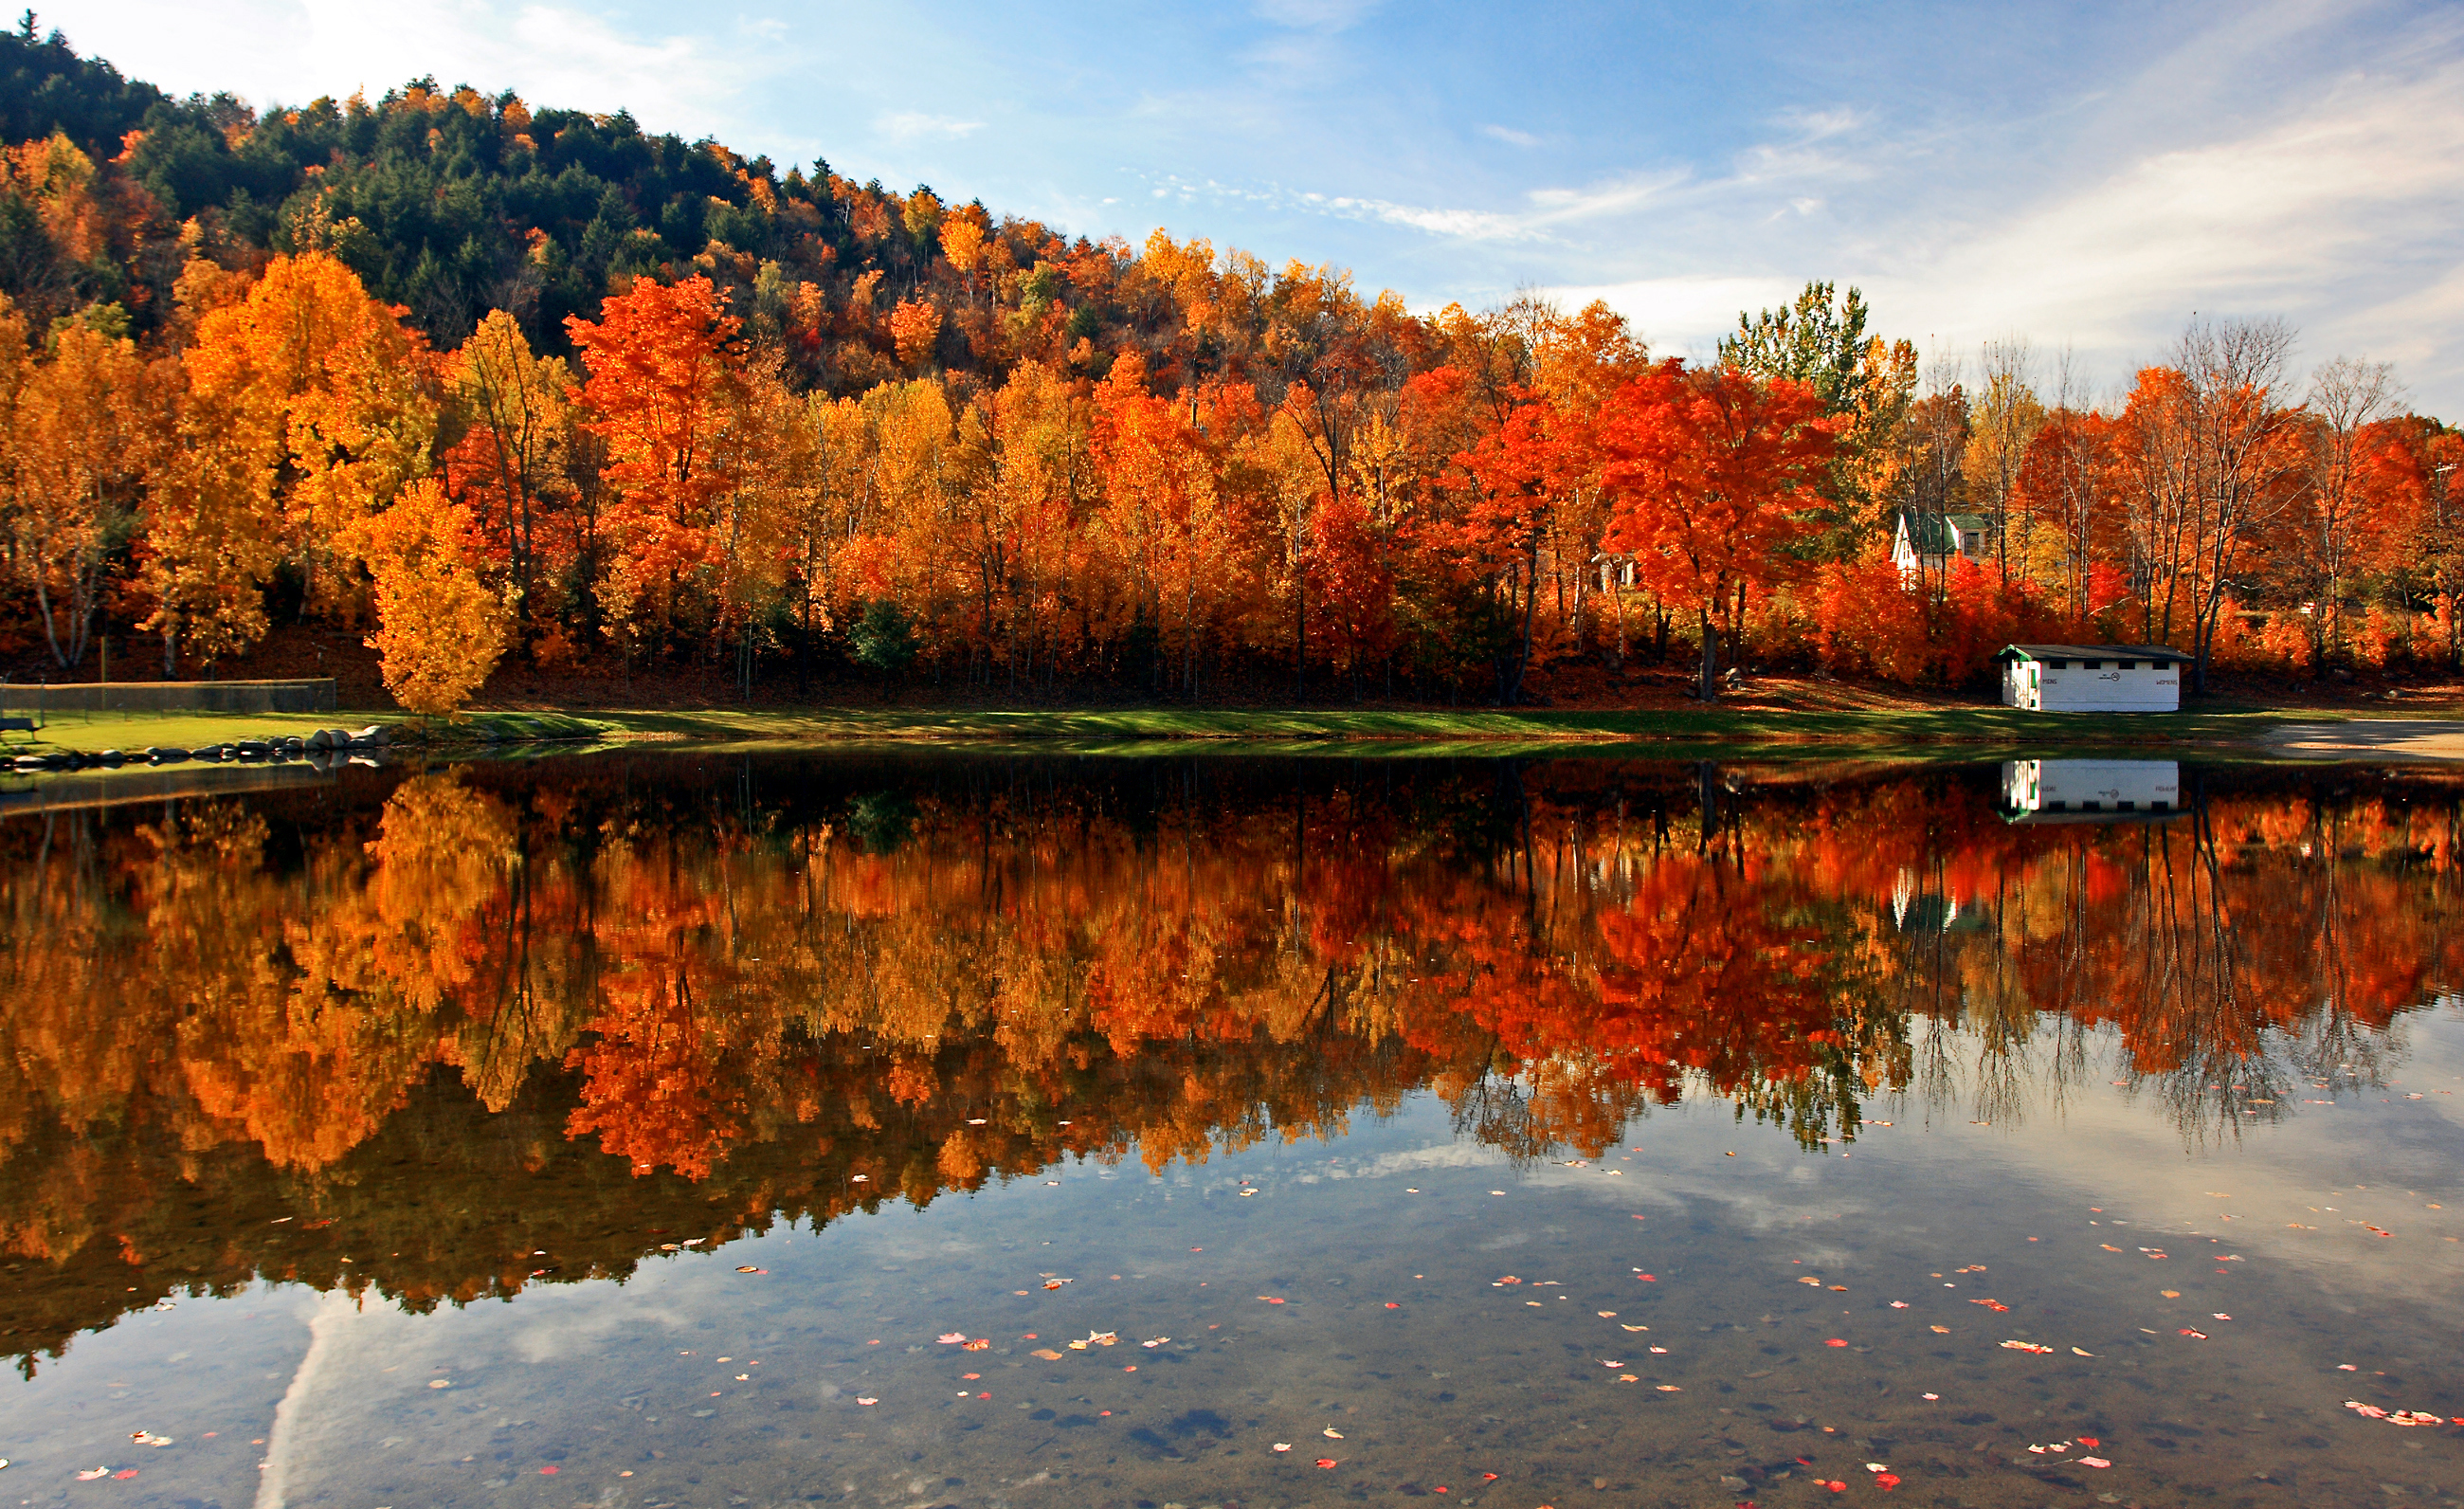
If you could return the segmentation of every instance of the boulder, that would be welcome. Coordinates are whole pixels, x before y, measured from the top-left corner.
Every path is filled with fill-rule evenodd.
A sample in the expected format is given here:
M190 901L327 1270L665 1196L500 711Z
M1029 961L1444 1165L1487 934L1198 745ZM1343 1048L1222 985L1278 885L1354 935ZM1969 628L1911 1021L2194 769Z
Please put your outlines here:
M384 746L389 743L389 731L385 725L373 724L353 732L348 736L351 747Z
M242 740L225 747L240 759L263 759L272 752L271 745L261 741Z
M184 762L191 757L188 750L176 746L150 746L143 752L149 764L170 764Z
M126 763L127 756L118 748L107 748L97 753L94 757L96 763L107 768L119 768Z

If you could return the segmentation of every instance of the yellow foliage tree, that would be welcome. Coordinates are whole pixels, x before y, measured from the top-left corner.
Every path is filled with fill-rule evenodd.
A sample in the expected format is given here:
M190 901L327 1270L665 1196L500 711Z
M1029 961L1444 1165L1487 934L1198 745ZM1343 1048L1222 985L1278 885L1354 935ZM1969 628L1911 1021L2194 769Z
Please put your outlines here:
M85 654L104 588L106 557L136 528L136 500L152 469L161 429L147 420L147 372L133 344L80 323L61 322L46 358L31 366L16 393L16 411L9 434L15 506L11 515L11 554L33 593L47 644L58 666L76 665Z
M378 629L365 642L381 653L383 677L388 691L407 709L427 715L455 711L494 670L507 644L509 611L479 579L469 560L470 519L433 478L423 478L404 490L394 505L366 525L369 563L374 573Z
M301 566L313 604L347 611L363 525L408 479L425 470L438 418L424 344L402 324L401 312L371 298L350 267L323 252L274 259L244 298L205 313L184 356L191 389L193 417L209 432L215 447L234 452L217 485L244 488L243 496L215 499L275 525L282 548Z

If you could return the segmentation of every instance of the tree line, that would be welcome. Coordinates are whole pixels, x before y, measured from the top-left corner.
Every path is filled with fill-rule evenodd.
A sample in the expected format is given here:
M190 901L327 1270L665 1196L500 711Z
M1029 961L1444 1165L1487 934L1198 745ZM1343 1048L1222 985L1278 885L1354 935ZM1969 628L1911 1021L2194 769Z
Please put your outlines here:
M1552 665L1618 673L1682 659L1703 697L1739 661L1957 686L2013 637L2175 644L2211 665L2286 672L2457 664L2464 539L2452 498L2464 434L2409 411L2388 367L2342 358L2299 375L2280 322L2197 321L2123 393L2101 397L2014 339L1955 365L1872 332L1860 295L1815 282L1791 306L1746 316L1709 362L1659 358L1605 305L1569 312L1537 296L1420 314L1334 270L1172 239L1089 241L983 209L642 133L634 123L418 81L386 95L259 114L227 96L174 100L32 29L0 37L0 540L9 588L0 632L38 675L82 675L108 629L145 636L165 677L232 663L282 621L364 632L406 706L458 706L506 659L551 674L683 667L715 677L914 676L1005 698L1098 684L1189 701L1228 695L1523 701ZM1951 515L1979 519L1985 548L1890 562L1902 527L1925 541Z

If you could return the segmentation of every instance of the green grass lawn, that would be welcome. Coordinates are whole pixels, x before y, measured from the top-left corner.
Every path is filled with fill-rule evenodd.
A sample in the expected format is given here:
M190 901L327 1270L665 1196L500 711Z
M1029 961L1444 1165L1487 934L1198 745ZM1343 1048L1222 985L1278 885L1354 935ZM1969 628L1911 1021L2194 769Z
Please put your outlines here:
M52 749L95 750L117 748L133 752L151 746L195 747L243 739L309 734L319 728L361 728L372 723L400 721L400 713L344 712L298 714L116 713L74 713L51 715L34 734L8 733L4 748L11 753Z
M2286 711L2255 706L2211 707L2175 714L2112 715L2043 714L1981 705L1830 710L1709 709L1652 712L1116 709L1099 710L955 710L923 708L695 709L549 713L480 712L426 725L437 746L545 740L590 743L807 743L892 741L978 742L1036 741L1115 747L1162 741L1237 741L1282 744L1365 741L1417 747L1475 743L1520 746L1588 744L1824 746L1837 750L1937 745L2178 746L2247 744L2279 724L2371 717L2436 716L2427 710ZM232 740L385 722L408 735L420 722L397 712L356 710L311 715L72 714L53 719L33 740L11 734L10 747L138 750L149 745L195 746Z

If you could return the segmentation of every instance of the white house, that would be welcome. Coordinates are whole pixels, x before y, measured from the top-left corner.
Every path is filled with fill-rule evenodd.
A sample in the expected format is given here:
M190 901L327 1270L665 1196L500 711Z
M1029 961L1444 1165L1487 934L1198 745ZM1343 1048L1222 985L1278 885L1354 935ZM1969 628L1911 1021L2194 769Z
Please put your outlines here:
M2182 668L2191 656L2163 646L2013 645L1997 655L2003 666L2001 701L2006 705L2028 710L2139 712L2179 710Z
M2144 817L2168 817L2182 811L2178 765L2168 761L2049 760L2006 762L2002 767L2001 812L2012 823L2091 822Z
M1905 585L1913 588L1925 571L1941 573L1954 558L1982 563L1991 550L1995 528L1994 521L1987 515L1903 510L1898 515L1891 556Z

